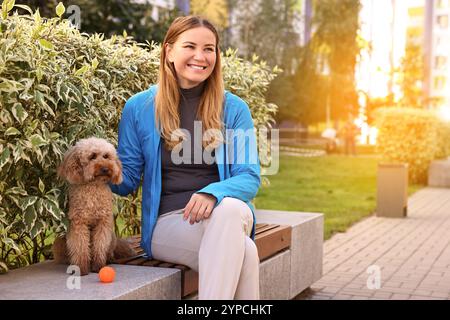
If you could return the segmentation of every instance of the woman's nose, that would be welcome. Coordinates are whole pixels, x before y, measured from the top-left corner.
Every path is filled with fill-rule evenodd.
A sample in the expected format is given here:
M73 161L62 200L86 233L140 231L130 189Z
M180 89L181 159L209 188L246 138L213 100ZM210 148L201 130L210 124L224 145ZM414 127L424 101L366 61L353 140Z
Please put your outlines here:
M195 53L194 58L195 60L204 61L205 59L205 58L204 54L202 50L196 50Z

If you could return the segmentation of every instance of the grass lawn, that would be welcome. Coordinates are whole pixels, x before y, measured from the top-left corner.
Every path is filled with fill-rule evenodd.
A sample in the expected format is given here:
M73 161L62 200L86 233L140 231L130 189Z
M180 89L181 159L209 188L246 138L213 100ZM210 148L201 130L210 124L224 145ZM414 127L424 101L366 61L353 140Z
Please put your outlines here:
M376 175L378 159L373 156L366 156L350 157L335 155L322 157L308 158L281 155L278 175L268 176L271 186L265 186L260 189L255 200L256 209L266 209L324 213L324 237L328 240L335 232L343 232L350 226L361 219L370 215L374 212L376 205ZM424 186L420 185L410 185L407 191L411 194Z

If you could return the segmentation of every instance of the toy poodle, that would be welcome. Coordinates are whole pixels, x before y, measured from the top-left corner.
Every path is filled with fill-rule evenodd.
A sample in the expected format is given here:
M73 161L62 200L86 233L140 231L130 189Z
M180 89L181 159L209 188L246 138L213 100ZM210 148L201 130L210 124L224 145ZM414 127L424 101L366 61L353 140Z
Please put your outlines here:
M56 263L68 263L79 266L81 275L86 275L90 271L97 272L105 265L118 259L132 256L136 254L126 240L116 238L114 231L113 208L113 196L108 183L118 184L122 183L122 167L113 145L103 139L93 137L79 141L65 153L63 162L58 169L58 175L69 183L69 208L68 217L70 225L66 236L57 238L53 245L53 255Z

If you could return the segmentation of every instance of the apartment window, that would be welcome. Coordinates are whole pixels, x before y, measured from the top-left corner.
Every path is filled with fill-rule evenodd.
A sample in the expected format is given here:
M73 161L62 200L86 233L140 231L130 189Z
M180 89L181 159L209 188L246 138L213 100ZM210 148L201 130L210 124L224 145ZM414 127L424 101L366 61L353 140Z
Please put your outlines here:
M444 69L447 67L447 60L448 60L446 56L436 56L435 59L435 69L443 70Z
M449 23L448 19L448 15L438 15L437 18L437 22L438 26L442 29L447 29L448 27L448 23Z
M437 8L441 9L443 8L447 8L449 4L449 1L447 0L438 0L437 4Z
M435 77L434 78L434 89L437 90L443 90L445 88L446 84L446 77L444 76L437 76Z

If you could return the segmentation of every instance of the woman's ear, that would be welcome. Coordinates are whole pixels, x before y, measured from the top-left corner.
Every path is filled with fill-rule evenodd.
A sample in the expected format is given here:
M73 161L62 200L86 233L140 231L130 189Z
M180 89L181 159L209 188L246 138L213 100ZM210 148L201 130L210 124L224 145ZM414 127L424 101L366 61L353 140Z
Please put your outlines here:
M173 62L172 45L168 43L166 43L164 48L165 50L166 55L167 59L168 62L173 63Z
M71 184L78 184L83 182L83 168L81 162L81 153L78 147L72 146L66 153L64 157L63 163L59 166L57 171L59 177L66 180Z

